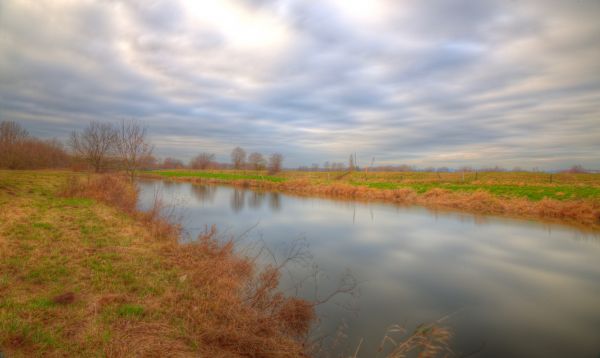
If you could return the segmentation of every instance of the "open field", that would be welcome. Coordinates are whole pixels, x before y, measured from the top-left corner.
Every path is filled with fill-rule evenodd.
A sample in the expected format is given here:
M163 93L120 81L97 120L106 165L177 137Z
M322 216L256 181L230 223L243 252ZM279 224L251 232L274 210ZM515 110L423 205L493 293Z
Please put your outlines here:
M313 172L287 171L274 175L269 175L265 172L249 171L211 171L166 170L149 172L149 175L180 180L224 183L265 188L271 190L280 190L307 195L322 195L357 199L390 201L405 204L414 204L486 214L496 214L559 221L595 229L600 228L600 174L569 174L495 172L472 173L384 172L367 173L363 172Z
M282 297L276 290L278 273L268 268L259 272L251 261L234 255L231 243L218 244L210 232L194 244L180 245L177 241L177 230L154 212L142 214L135 209L137 191L123 179L115 176L72 177L72 172L20 172L0 171L0 352L10 357L53 356L201 356L220 357L243 356L302 356L306 350L302 343L313 317L312 304L298 299Z

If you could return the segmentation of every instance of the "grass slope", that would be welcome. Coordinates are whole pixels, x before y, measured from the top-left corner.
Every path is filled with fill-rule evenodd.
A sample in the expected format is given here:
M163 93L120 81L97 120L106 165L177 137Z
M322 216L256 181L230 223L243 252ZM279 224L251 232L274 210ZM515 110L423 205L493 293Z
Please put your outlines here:
M269 306L270 311L248 306L241 298L242 288L255 277L256 272L250 263L233 255L231 250L208 239L201 244L181 248L170 240L155 237L148 224L121 210L90 199L61 197L56 194L71 174L56 172L16 172L0 171L0 351L10 357L53 356L204 356L299 356L303 350L292 335L302 336L306 325L299 330L290 329L276 317L284 317L289 302L279 297L277 303ZM273 292L264 289L264 300L267 304Z

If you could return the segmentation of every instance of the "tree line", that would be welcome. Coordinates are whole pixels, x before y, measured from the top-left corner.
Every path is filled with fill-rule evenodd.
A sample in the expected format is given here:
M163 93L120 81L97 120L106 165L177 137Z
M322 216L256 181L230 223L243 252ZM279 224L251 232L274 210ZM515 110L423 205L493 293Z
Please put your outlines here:
M170 157L160 160L153 156L153 145L149 143L146 126L136 120L123 120L117 124L93 121L80 131L73 131L68 138L66 147L57 139L44 140L33 137L18 123L11 121L0 121L0 169L18 169L71 168L76 169L87 168L97 172L112 170L123 170L132 176L140 169L181 169L186 168L203 170L208 169L265 170L272 174L279 172L283 169L283 154L275 153L266 156L258 152L248 153L241 147L234 148L230 154L231 163L218 163L214 153L202 152L195 156L186 164L181 160ZM498 166L476 168L465 166L456 169L445 167L429 167L421 169L411 165L374 165L375 157L369 165L365 165L364 170L370 172L412 172L416 171L433 172L537 172L542 170L535 168L528 170L518 167L509 170ZM297 168L302 171L356 171L363 170L358 164L356 153L352 153L347 163L326 161L321 167L318 163ZM578 164L560 172L571 173L584 173L589 171Z
M136 171L143 169L178 169L182 168L203 169L240 169L267 170L272 174L281 171L284 157L279 153L274 153L266 157L257 151L247 155L245 150L240 147L234 148L231 153L231 164L217 162L213 153L202 152L190 160L188 165L177 159L168 157L159 162L153 155L153 145L148 141L147 128L138 120L123 120L117 124L93 121L81 130L71 132L67 141L67 149L59 140L41 140L31 136L22 126L12 121L0 121L0 169L34 169L71 167L76 169L84 167L99 173L109 170L123 170L133 177Z
M48 140L41 140L31 136L28 132L17 123L12 121L6 121L0 122L0 168L9 169L35 169L75 167L84 165L96 172L101 172L111 169L122 169L132 176L151 160L153 147L148 141L146 127L136 120L123 120L117 125L98 122L90 122L82 131L72 131L67 142L70 152L66 150L62 143L56 139Z
M249 154L241 147L235 147L230 154L231 163L220 163L215 160L215 154L204 152L199 154L190 160L188 167L192 169L216 169L257 170L257 171L266 170L272 174L279 172L283 169L283 162L284 158L282 154L278 153L274 153L266 157L261 153L257 152L253 152ZM159 164L160 167L167 168L171 167L178 168L185 168L184 163L173 158L165 158L162 164Z

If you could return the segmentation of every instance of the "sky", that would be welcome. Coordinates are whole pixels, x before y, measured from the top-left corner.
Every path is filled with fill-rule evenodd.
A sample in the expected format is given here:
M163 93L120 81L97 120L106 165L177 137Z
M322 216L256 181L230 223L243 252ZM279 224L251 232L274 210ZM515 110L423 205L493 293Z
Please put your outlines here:
M231 150L238 145L249 151L284 153L286 166L348 160L350 153L356 153L359 164L406 164L418 166L494 166L551 169L580 164L591 169L600 167L600 0L585 0L167 0L0 0L0 120L16 120L34 136L63 139L91 121L117 122L123 119L138 119L148 127L157 157L173 156L186 160L200 152L213 152L220 161L228 161Z

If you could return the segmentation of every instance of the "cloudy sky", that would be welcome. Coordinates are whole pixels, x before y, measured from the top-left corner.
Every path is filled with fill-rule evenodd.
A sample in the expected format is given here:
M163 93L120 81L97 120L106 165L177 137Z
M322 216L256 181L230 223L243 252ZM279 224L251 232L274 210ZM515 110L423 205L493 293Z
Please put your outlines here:
M135 118L148 124L158 156L176 156L186 160L199 151L215 152L220 160L228 160L230 150L238 144L250 151L283 152L288 166L346 160L355 151L361 164L375 157L376 164L405 163L421 166L491 165L554 168L577 164L599 169L600 163L600 0L205 0L156 1L144 0L0 0L0 120L16 120L36 136L65 138L71 130L81 128L91 120L106 121Z

